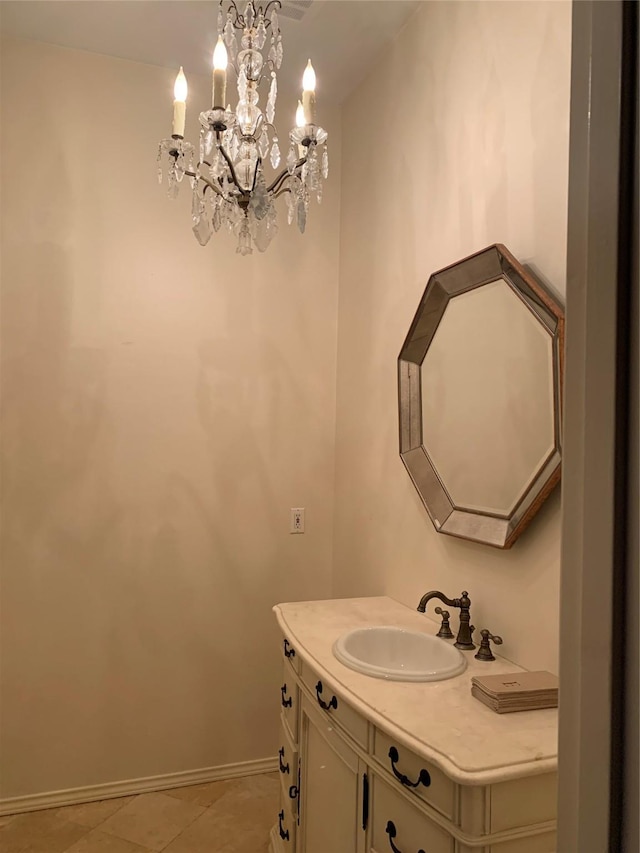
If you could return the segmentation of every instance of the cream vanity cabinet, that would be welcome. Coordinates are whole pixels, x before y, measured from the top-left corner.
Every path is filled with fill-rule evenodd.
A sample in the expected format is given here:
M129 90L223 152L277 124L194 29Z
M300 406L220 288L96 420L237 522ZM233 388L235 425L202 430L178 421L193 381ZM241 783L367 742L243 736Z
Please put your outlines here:
M525 776L518 771L492 772L484 784L472 784L454 777L394 736L374 708L369 713L361 698L331 676L328 656L321 662L311 658L306 647L296 646L297 637L289 635L283 640L283 677L280 693L279 773L281 782L279 811L271 835L271 853L487 853L555 853L556 771L542 758L539 773L535 767ZM471 713L478 703L469 696ZM464 738L463 726L455 730Z
M308 666L296 660L296 649L285 639L282 647L285 655L281 702L279 765L281 784L278 824L272 832L272 847L274 852L300 850L309 853L327 853L331 851L349 851L353 853L365 853L365 832L362 821L358 823L355 804L363 801L366 782L366 764L354 748L353 736L359 736L366 748L368 723L325 689L322 682ZM354 724L354 731L345 737L338 720L345 726L345 720Z

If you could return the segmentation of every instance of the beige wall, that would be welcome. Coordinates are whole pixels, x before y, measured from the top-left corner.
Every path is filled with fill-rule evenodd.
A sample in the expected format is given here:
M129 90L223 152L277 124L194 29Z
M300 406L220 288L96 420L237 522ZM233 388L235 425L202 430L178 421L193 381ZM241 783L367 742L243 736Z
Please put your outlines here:
M501 241L563 296L565 285L571 4L563 2L425 3L345 106L343 116L342 186L334 554L334 596L386 593L414 607L425 590L438 587L451 597L469 589L473 624L503 635L505 655L526 666L557 671L560 532L560 499L558 489L511 551L503 552L436 534L399 457L396 360L430 273L492 243Z
M339 119L322 112L332 136L332 174L322 206L313 210L305 238L287 227L283 205L279 234L266 255L236 256L234 239L220 234L201 249L190 232L190 200L186 181L178 202L170 202L156 181L156 144L170 129L173 71L30 42L8 41L2 46L2 225L4 458L2 488L2 798L275 756L277 726L278 636L270 608L278 600L328 597L330 591L339 205ZM206 109L209 81L192 79L187 134L195 138L198 109ZM306 535L289 536L289 507L306 506ZM281 103L281 122L291 118Z
M155 148L170 126L171 71L28 42L8 41L2 48L3 477L1 797L240 762L276 754L277 631L269 607L280 600L387 593L414 607L421 593L435 586L454 596L467 587L473 599L473 622L503 634L507 655L529 667L556 668L559 568L559 493L555 493L511 552L502 552L436 535L398 456L396 359L430 272L499 240L563 294L565 273L570 17L569 3L460 3L425 4L343 109L344 178L340 181L340 121L329 114L332 170L322 207L314 209L305 238L281 224L281 232L265 255L239 259L232 240L220 234L203 250L190 234L188 190L172 203L155 181ZM206 106L209 81L192 79L187 135L195 136L198 109ZM307 534L288 535L288 507L307 507ZM334 514L333 487L337 323L339 327Z

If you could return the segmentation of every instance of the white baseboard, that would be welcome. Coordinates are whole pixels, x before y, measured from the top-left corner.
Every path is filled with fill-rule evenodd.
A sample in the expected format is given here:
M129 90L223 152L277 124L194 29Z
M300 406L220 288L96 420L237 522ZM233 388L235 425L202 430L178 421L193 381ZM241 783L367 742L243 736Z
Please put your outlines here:
M0 799L0 815L28 812L76 804L174 788L276 771L278 770L278 761L275 757L213 767L108 783L9 798Z

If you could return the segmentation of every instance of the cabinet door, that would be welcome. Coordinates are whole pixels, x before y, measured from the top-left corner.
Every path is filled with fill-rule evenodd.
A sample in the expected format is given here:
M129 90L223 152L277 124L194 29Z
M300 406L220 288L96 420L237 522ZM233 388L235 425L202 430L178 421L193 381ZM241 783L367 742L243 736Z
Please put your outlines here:
M352 749L336 731L331 722L304 697L301 710L300 767L300 802L299 853L365 853L365 836L363 808L363 778L366 768Z

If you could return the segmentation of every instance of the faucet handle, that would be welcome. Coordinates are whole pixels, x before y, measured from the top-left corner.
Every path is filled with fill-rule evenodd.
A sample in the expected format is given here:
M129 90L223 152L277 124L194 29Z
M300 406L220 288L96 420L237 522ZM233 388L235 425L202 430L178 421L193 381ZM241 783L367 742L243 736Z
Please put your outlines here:
M487 628L480 630L481 638L480 647L474 657L479 660L484 661L493 661L495 658L491 650L490 641L491 639L496 645L500 645L504 642L501 637L497 635L493 635Z
M454 636L451 630L449 620L450 616L450 612L441 608L439 605L435 609L435 613L442 617L442 621L441 626L436 636L441 638L452 639Z

